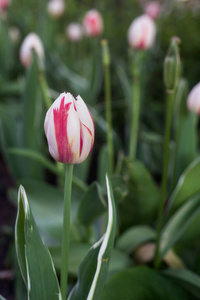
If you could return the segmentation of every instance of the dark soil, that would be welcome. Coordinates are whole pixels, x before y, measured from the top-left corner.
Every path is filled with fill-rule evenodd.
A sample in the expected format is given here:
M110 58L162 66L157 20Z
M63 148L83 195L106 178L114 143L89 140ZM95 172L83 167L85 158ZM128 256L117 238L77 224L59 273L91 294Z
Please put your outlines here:
M0 154L0 294L8 300L14 300L14 285L13 283L14 273L12 269L12 256L10 255L11 249L11 244L13 247L14 235L14 227L16 215L16 209L11 203L8 198L7 193L8 189L14 186L13 182L10 175L5 163Z

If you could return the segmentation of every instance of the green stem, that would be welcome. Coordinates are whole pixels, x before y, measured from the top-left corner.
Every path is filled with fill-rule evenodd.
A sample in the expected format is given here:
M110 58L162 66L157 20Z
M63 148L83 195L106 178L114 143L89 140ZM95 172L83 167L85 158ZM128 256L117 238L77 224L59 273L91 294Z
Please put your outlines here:
M106 113L107 131L107 139L108 149L109 161L109 165L110 173L113 174L114 168L114 152L113 148L112 129L112 116L111 97L111 93L110 78L110 74L109 65L105 65L104 67L105 81L105 95Z
M62 299L65 300L67 295L67 290L68 270L69 268L68 263L69 251L70 231L70 216L71 196L72 181L73 173L73 165L71 164L67 164L66 167L65 187L64 194L64 206L63 223L62 242L62 246L61 267L61 291Z
M137 145L138 139L139 118L140 114L140 90L139 73L139 69L137 63L135 65L133 62L133 98L131 122L130 140L129 157L131 161L135 160L136 156Z
M163 215L166 197L167 195L167 185L168 167L169 163L170 143L171 124L172 116L172 111L174 95L174 91L167 91L167 98L166 119L165 131L164 144L164 157L162 174L161 193L160 200L159 204L160 204L158 212L157 233L156 244L155 259L154 264L156 269L160 268L159 267L161 258L160 257L160 245L161 231L163 223Z
M52 103L51 100L48 95L48 87L45 76L43 71L40 71L39 74L39 80L42 92L46 106L47 109L49 109Z

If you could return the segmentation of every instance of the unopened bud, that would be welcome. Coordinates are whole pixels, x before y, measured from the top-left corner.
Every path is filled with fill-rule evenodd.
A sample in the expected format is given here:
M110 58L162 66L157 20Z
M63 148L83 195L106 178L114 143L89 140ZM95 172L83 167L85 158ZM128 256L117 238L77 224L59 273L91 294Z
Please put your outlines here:
M110 54L107 40L105 39L104 38L101 42L102 48L102 53L103 65L105 66L109 66L110 64Z
M180 58L178 44L180 43L180 39L177 37L173 37L166 57L164 61L164 82L167 90L170 91L174 91L179 77L180 71L180 67L181 63L180 62Z

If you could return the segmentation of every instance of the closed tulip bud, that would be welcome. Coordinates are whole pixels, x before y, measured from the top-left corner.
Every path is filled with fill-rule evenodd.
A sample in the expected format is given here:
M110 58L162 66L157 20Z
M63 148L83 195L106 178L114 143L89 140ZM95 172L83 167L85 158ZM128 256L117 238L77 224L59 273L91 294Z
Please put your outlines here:
M70 23L66 29L66 34L69 40L73 42L78 42L82 39L83 33L81 25L77 23L71 23L71 25Z
M193 111L197 114L200 115L200 83L198 83L198 84L194 86L192 90L190 92L187 99L187 106L189 110Z
M146 50L150 48L153 44L155 39L156 29L156 27L154 21L147 15L143 15L141 16L136 18L131 24L128 31L128 41L131 48L139 50Z
M54 18L58 18L62 16L64 14L65 8L65 4L63 0L50 0L48 3L47 10L50 16Z
M103 20L101 15L97 10L93 9L87 12L83 20L83 28L86 35L90 37L96 37L100 35L103 31Z
M35 51L39 59L42 61L44 60L44 51L42 43L39 37L35 33L31 33L27 35L27 36L24 40L21 46L20 51L20 60L22 64L25 68L29 67L30 64L32 60L33 52L34 51Z
M10 5L10 0L0 0L0 11L2 11L2 12L7 10Z
M178 81L180 72L180 58L178 44L180 43L180 39L176 37L173 37L166 57L164 61L164 80L166 88L169 91L174 91Z
M161 8L161 4L159 2L155 1L150 1L152 2L147 3L145 7L145 13L151 18L155 20L158 19L158 18L160 14Z
M70 93L62 93L54 102L50 108L47 112L44 124L44 128L48 143L49 147L49 151L52 157L57 161L65 163L74 164L78 164L84 161L92 150L94 142L94 136L95 132L94 127L94 123L91 115L86 105L80 96L77 97L77 102L74 98Z

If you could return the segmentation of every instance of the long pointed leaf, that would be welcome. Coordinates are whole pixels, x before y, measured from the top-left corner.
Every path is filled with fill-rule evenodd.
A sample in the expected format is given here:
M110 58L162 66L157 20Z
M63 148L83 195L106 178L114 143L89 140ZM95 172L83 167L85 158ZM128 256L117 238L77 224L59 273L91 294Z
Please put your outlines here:
M200 172L200 158L198 158L189 165L181 176L175 189L169 200L169 210L168 212L170 215L178 208L188 199L196 194L200 192L200 186L199 182Z
M19 189L18 199L19 205L18 213L17 217L15 233L16 249L19 265L28 290L28 299L33 300L37 299L38 300L52 299L53 300L61 300L61 296L57 278L54 266L51 257L47 248L44 244L41 238L34 220L28 201L24 188L21 186Z
M198 214L200 210L199 204L200 202L200 197L195 197L195 198L184 204L171 218L166 225L162 232L161 241L161 256L163 257L169 249L173 247L180 237L184 232L194 218L196 214Z
M116 215L114 199L111 184L108 176L106 176L107 189L108 199L108 222L106 232L104 236L94 245L91 248L81 264L79 269L78 276L78 281L76 285L69 296L68 300L96 300L100 299L104 286L106 282L106 277L111 253L113 246L115 236L116 222Z

